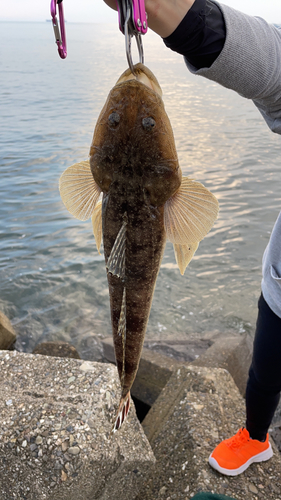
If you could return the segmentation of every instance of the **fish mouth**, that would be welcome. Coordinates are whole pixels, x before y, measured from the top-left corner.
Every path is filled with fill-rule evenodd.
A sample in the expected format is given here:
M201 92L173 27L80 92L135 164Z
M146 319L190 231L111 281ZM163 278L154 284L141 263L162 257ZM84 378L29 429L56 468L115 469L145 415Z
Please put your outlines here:
M116 83L116 85L122 83L132 80L135 80L145 85L149 88L155 92L162 98L162 91L160 86L157 80L151 71L147 67L140 63L139 63L134 66L134 73L128 68L120 77Z

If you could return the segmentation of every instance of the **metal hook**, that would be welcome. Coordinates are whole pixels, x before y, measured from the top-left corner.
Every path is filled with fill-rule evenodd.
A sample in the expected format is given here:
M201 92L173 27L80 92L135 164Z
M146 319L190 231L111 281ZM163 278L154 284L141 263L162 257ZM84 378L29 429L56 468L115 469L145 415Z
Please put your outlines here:
M130 17L130 12L128 9L127 14L127 15L124 26L125 38L126 55L130 70L135 76L134 67L131 51L131 40L133 35L129 34L128 25ZM135 35L138 49L139 57L139 62L143 64L144 62L144 57L143 46L141 36L139 33Z
M139 62L144 63L144 53L141 35L147 33L147 19L144 6L144 0L117 0L119 17L119 24L120 30L125 34L125 45L127 60L131 71L135 76L131 50L131 40L133 36L135 36L139 55Z
M65 29L64 16L62 0L51 0L50 11L51 9L52 22L55 36L55 40L57 45L59 54L62 59L66 58L67 54L66 41ZM58 3L59 15L59 19L60 29L59 27L57 18L56 13L56 6Z

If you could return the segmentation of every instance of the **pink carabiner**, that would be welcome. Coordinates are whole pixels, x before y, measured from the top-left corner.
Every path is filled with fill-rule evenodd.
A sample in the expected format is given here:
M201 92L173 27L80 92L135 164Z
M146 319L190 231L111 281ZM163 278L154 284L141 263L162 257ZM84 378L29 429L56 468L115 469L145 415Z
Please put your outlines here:
M66 40L65 30L64 15L62 1L64 0L51 0L50 11L51 9L52 22L55 36L55 40L58 48L58 53L63 60L67 55ZM56 14L56 6L58 3L60 30L59 27L58 22Z
M144 0L116 0L117 7L118 11L119 25L120 30L124 35L125 29L125 24L127 16L129 10L128 27L130 35L144 34L148 31L147 18Z
M133 8L134 23L137 30L143 34L147 33L147 16L146 16L144 0L132 0Z

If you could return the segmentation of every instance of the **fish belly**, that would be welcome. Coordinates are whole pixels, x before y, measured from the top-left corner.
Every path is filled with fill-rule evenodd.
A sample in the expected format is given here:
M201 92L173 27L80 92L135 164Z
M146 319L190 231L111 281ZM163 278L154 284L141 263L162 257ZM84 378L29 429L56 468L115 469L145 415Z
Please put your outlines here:
M119 213L118 222L115 211L114 225L110 217L110 210L107 210L107 217L103 217L103 233L105 256L107 263L118 235L122 234L122 225L126 219L126 227L124 231L125 245L124 272L122 276L115 275L111 272L107 272L110 300L112 325L116 362L122 389L122 397L126 396L132 385L138 369L156 281L166 241L163 218L163 209L145 205Z

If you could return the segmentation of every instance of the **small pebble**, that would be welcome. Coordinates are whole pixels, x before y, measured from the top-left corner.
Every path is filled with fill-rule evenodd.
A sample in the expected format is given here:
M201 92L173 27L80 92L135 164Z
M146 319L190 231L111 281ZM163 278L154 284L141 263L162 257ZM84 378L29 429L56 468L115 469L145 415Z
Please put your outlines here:
M73 446L75 447L71 447L68 449L68 453L72 455L78 455L80 452L80 448L77 446Z
M65 452L68 448L68 442L66 441L65 440L62 444L62 451Z
M67 475L65 471L63 469L61 472L61 481L64 481L62 482L66 481L68 476Z
M256 488L254 484L249 483L249 489L252 493L256 494L258 493L258 489Z

